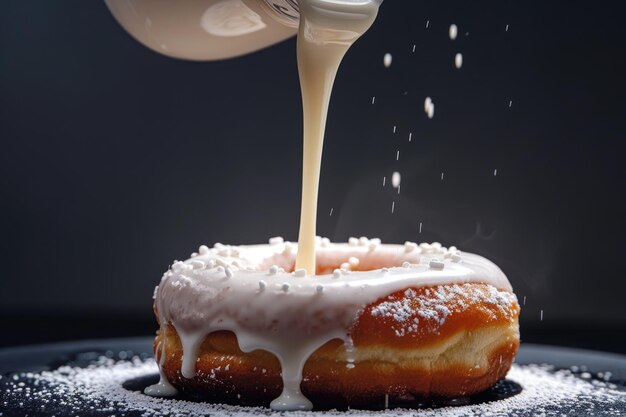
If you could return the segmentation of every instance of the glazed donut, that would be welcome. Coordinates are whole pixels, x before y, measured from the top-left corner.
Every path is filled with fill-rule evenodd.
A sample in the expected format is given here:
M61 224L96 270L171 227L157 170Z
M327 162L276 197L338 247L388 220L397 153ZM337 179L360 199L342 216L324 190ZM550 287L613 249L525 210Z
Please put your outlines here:
M267 245L202 247L185 262L174 262L155 291L155 311L160 327L154 344L162 381L145 391L150 394L171 395L177 390L208 400L244 405L266 405L281 410L344 405L366 407L381 407L386 403L463 397L488 389L507 374L519 346L518 318L519 306L506 277L498 267L483 257L432 244L382 245L378 239L352 238L348 243L336 244L318 238L316 276L307 276L303 270L293 271L297 245L273 237Z

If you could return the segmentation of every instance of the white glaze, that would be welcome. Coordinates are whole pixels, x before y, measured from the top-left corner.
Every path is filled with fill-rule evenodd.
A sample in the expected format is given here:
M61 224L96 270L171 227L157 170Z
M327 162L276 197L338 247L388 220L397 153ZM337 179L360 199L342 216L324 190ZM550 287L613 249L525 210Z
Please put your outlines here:
M327 274L304 277L292 272L298 245L278 239L272 239L273 244L241 246L216 245L211 249L204 250L184 262L176 261L164 275L156 293L156 303L162 328L171 323L179 334L183 348L182 375L186 378L194 377L198 348L207 334L226 329L235 333L242 351L247 352L260 349L273 353L281 363L284 391L272 404L272 408L279 410L309 409L313 406L300 392L303 365L312 353L330 340L339 339L346 341L348 359L351 351L350 331L361 310L369 304L394 292L408 288L472 282L482 282L504 291L512 290L507 278L495 264L480 256L459 252L455 247L446 248L437 243L432 244L407 242L403 245L381 244L379 239L350 238L349 243L333 244L326 239L316 238L317 266L329 270ZM366 271L349 271L358 265L359 269L380 268ZM233 271L233 278L228 278L224 272L228 268ZM346 265L347 269L336 269L337 265Z
M147 387L143 390L146 395L158 397L169 397L177 395L178 393L177 389L169 382L163 370L163 363L165 362L166 356L165 343L159 342L156 349L160 352L160 356L158 364L160 377L158 383ZM162 330L167 333L167 326Z

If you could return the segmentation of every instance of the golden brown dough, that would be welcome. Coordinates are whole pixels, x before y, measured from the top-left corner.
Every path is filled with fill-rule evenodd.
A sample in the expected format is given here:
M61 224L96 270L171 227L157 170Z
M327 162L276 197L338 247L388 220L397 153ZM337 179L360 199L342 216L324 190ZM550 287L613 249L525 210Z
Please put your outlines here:
M387 393L392 401L464 397L487 389L505 376L513 361L519 345L518 319L519 307L514 295L486 284L469 283L458 285L444 285L428 288L413 288L397 292L374 302L365 308L351 330L354 347L354 367L350 368L343 342L337 339L327 343L316 351L306 362L301 391L318 406L343 404L372 407L382 406ZM233 333L222 331L209 334L201 345L197 362L197 372L195 378L187 379L181 376L182 347L175 328L167 323L163 322L155 340L155 351L158 356L157 343L164 342L166 355L162 367L169 381L182 392L209 400L235 404L253 404L266 405L280 394L282 385L278 360L266 351L242 352Z

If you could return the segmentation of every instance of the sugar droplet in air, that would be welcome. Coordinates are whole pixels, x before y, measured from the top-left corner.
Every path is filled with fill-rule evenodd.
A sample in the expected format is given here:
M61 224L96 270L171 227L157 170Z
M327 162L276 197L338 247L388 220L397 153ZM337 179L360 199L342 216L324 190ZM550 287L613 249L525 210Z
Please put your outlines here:
M429 26L430 20L427 20L426 24L426 28L430 27Z
M463 61L463 57L461 53L457 53L455 56L455 65L457 69L460 69L462 67Z
M412 138L412 133L409 133L408 141L411 142Z
M426 97L425 101L424 102L424 110L427 115L429 119L432 119L434 115L434 103L430 97Z
M372 102L370 103L375 104L376 97L374 95L372 98Z
M329 216L332 216L334 208L332 208L331 207Z
M392 56L390 53L386 53L384 56L383 61L384 66L387 68L388 68L391 66L392 62Z
M508 23L505 28L505 31L508 32L509 28L509 27Z
M394 213L395 209L395 201L393 201L392 204L391 210L392 214Z
M386 183L386 176L384 176L383 179L382 186L385 187Z
M419 232L421 235L422 231L422 222L420 222L419 227Z
M401 174L398 172L394 172L392 175L392 184L393 188L397 188L400 186L401 178Z
M497 176L497 169L494 169L493 175L496 176Z
M451 40L455 40L457 37L458 33L458 29L456 25L455 24L451 24L449 28L449 36Z
M396 158L397 162L399 159L399 155L400 151L398 149L397 151Z

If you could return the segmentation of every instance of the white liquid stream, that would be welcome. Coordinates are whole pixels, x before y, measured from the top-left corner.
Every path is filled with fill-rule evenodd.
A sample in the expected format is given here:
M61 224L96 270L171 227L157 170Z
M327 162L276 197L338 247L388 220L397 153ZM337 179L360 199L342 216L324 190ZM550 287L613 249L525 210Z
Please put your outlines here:
M302 0L299 2L301 15L297 43L298 66L302 93L304 125L303 173L301 213L296 268L306 270L308 274L315 275L315 246L317 203L325 126L332 89L339 66L346 52L355 41L370 28L377 15L379 2L371 0Z

